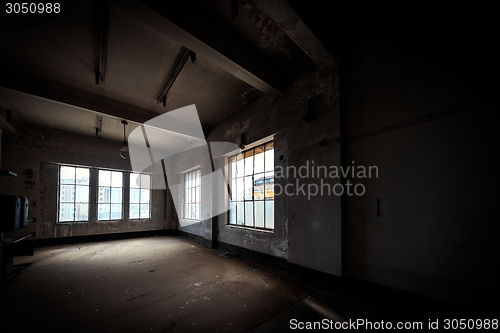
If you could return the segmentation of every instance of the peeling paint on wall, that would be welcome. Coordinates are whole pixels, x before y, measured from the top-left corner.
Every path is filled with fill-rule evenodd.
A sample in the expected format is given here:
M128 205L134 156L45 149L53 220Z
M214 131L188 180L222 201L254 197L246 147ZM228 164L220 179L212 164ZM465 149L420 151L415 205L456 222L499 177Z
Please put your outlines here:
M273 242L271 246L271 248L273 255L281 258L285 258L287 257L288 245L287 241L283 241L279 242Z
M74 147L71 143L63 139L61 133L53 130L45 129L33 129L29 128L23 131L23 136L18 138L18 146L22 148L36 150L44 150L54 152L65 152L69 151Z

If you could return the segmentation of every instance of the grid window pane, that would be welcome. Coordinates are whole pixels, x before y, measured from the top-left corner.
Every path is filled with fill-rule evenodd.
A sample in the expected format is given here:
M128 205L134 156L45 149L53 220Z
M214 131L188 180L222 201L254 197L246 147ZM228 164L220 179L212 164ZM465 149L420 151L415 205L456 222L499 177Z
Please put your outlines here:
M89 207L88 203L76 203L75 206L75 221L84 221L88 220Z
M98 220L121 220L123 216L123 172L117 171L99 170L98 177L99 175L98 198Z
M121 188L123 184L123 173L121 172L111 172L111 186L114 187L119 187Z
M231 190L230 196L230 200L232 201L236 201L236 179L232 179L230 183L231 183L230 191Z
M132 173L130 175L130 188L139 188L140 186L140 174Z
M266 227L265 226L264 219L264 202L262 201L256 201L254 202L255 206L255 227L262 228Z
M231 174L231 178L235 178L236 176L236 157L231 157L230 159L230 163L231 167L230 170Z
M151 217L150 211L151 193L151 175L147 174L130 173L130 185L129 208L129 219L150 219Z
M129 218L132 219L139 219L140 217L140 208L139 204L130 204L129 214Z
M90 170L86 168L75 168L76 184L81 185L89 185L90 174Z
M131 188L130 191L130 203L139 203L140 201L140 189Z
M232 224L236 223L236 204L235 202L231 202L230 204L229 219L229 223Z
M121 204L122 202L122 188L111 188L111 203L117 204Z
M146 174L141 174L140 179L141 184L140 187L146 189L150 189L151 180L151 176Z
M111 204L110 207L111 207L110 212L110 219L115 220L121 220L122 218L122 205L120 204Z
M243 201L244 195L244 178L237 178L236 181L236 200L239 201Z
M265 202L265 220L266 228L274 229L274 200L270 200Z
M274 146L272 142L265 145L265 171L274 171Z
M150 199L150 190L148 189L141 189L140 192L140 204L149 203Z
M75 182L75 167L71 167L61 166L60 169L60 183L65 184L74 184Z
M244 174L245 176L252 175L253 173L253 150L251 150L244 153L244 164L245 170Z
M201 170L198 169L187 173L184 176L184 195L183 214L183 218L187 219L196 220L200 220L201 216Z
M61 185L60 187L59 200L61 202L74 202L75 200L75 185Z
M274 229L274 142L269 142L229 158L229 183L231 188L229 207L229 224L242 225L247 227L267 229Z
M252 200L253 192L253 181L252 176L248 176L244 178L244 200Z
M254 190L253 194L254 196L254 200L263 200L264 198L265 181L264 174L258 174L254 176L254 180L253 184L254 186Z
M58 205L58 222L75 222L88 221L89 185L90 187L90 169L88 168L73 167L67 166L59 166L59 182Z
M61 203L59 209L59 220L60 222L67 221L74 221L74 208L75 204L73 203Z
M107 187L99 187L98 199L98 203L110 203L111 199L111 189Z
M268 172L265 174L264 183L265 184L264 191L265 199L274 199L274 172Z
M99 186L111 186L111 172L109 171L103 170L99 170Z
M150 217L150 213L149 204L141 204L140 207L140 218L143 219L149 219Z
M254 169L254 173L256 173L256 174L264 172L264 148L262 147L257 147L259 148L255 148L254 162L255 164Z
M109 220L110 218L110 205L108 204L98 205L98 219L101 220Z
M236 223L239 225L244 225L245 221L244 208L244 202L237 202L236 219Z
M245 202L245 225L253 227L254 226L253 211L253 203L252 201L249 201Z
M244 162L243 157L241 154L236 157L236 172L235 176L238 177L240 177L244 175Z
M75 189L75 201L78 202L84 203L88 203L89 199L89 186L76 186Z

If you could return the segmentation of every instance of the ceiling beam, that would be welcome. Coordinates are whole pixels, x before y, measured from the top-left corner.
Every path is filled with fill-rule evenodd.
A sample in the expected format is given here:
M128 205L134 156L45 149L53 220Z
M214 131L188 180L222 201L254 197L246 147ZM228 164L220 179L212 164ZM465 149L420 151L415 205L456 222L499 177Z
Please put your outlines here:
M18 122L15 119L10 109L4 109L4 108L0 106L0 130L5 131L5 133L14 134L20 135L22 133L22 129Z
M276 23L280 29L284 31L297 46L321 69L322 69L332 64L336 61L301 19L288 3L284 0L254 0L257 5L257 8L267 15L270 19Z
M189 2L179 1L159 1L110 0L113 5L155 29L205 59L273 98L279 97L287 83L281 80L286 76L281 73L255 49L233 34L227 29L211 19L203 9Z
M99 34L98 37L98 62L96 72L96 84L98 84L105 81L105 77L107 54L108 26L109 24L109 4L106 0L102 0L97 3L98 27Z
M164 107L166 106L166 101L167 95L169 91L188 59L191 57L193 63L195 62L195 58L196 54L184 47L183 47L177 59L175 64L168 77L157 99L158 102L162 102Z
M7 75L8 72L0 72L0 83L0 87L10 90L38 97L56 102L73 106L95 114L118 119L125 119L132 123L142 124L160 115L160 114L121 103L101 97L95 94L68 89L56 84L17 72L16 75ZM184 133L171 131L160 127L156 127L151 124L147 126L197 140L201 139Z
M22 73L18 71L14 73L11 71L2 71L0 77L0 86L8 89L35 96L61 103L66 104L85 109L113 117L122 119L126 119L142 123L158 115L153 112L146 110L142 110L134 106L128 105L102 97L96 94L80 90L72 89L67 86Z

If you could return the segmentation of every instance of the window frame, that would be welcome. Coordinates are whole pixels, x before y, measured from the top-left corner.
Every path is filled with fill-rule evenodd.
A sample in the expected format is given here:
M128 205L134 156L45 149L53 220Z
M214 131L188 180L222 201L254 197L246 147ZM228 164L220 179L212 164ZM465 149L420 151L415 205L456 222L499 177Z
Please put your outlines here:
M56 191L57 195L56 197L54 217L55 225L64 225L90 223L120 223L118 222L134 223L140 221L152 221L152 215L153 193L152 182L153 184L152 174L143 172L141 173L128 170L112 169L86 165L81 165L52 162L44 162L49 165L53 165L57 168L55 182L57 187ZM72 220L64 221L60 220L61 205L61 185L68 185L77 186L75 175L75 183L67 184L61 183L61 167L75 168L75 173L78 168L83 169L87 169L89 177L88 181L88 185L77 185L79 186L88 186L88 200L86 203L88 208L87 215L87 219L83 220L74 220L76 213ZM106 171L122 172L122 219L99 220L98 216L99 202L99 170ZM149 190L148 211L148 217L130 218L130 180L132 174L149 175L149 188L140 187ZM77 203L76 196L73 200L73 204ZM104 186L108 188L113 186ZM62 202L63 203L72 203L70 202Z
M57 197L56 224L67 225L65 224L82 223L91 223L91 218L90 214L91 210L91 192L92 176L91 167L63 164L58 164L57 183ZM75 183L67 184L75 186L75 197L73 201L75 211L74 213L73 220L63 221L60 220L61 206L61 190L63 183L61 183L61 171L62 167L75 168ZM75 220L76 216L76 185L77 187L76 170L78 169L87 169L89 177L88 178L88 185L78 185L81 186L87 186L88 188L87 215L87 220Z
M274 179L274 169L275 171L274 158L275 142L273 137L269 137L253 143L253 144L247 146L248 148L238 153L227 156L227 177L230 190L227 201L229 207L228 208L226 216L226 226L234 228L242 228L255 231L274 233L275 227L275 213L274 180L273 183L273 199L265 199L265 181L264 182L264 200L255 200L255 161L251 172L252 182L252 200L245 199L245 195L243 192L243 199L240 201L236 200L232 200L232 197L237 196L237 192L233 187L233 179L243 178L248 177L243 170L243 177L233 177L232 170L232 163L237 163L231 161L231 159L240 156L244 159L245 153L262 146L263 150L262 154L266 153L265 146L271 143L273 144L273 152L272 156L273 162L273 169L266 171L265 164L265 154L264 157L264 168L262 172L258 173L263 175L265 179L265 174L269 172L273 172L273 181ZM231 220L231 202L233 201L237 205L238 201L242 203L244 208L246 202L252 202L253 212L252 211L253 225L248 225L244 222L243 224L237 224L237 220L232 223ZM259 227L255 226L255 201L261 201L265 204L263 206L264 227ZM267 221L265 203L271 201L273 202L273 228L266 228ZM244 214L246 220L246 214Z
M96 214L95 217L96 222L100 223L107 222L120 222L125 220L125 190L124 186L125 180L125 173L126 171L110 169L102 168L95 168L97 176L96 191L95 206L96 204L95 211ZM102 186L99 184L100 180L100 176L99 175L100 171L119 172L122 174L122 185L121 190L122 188L121 212L121 219L111 219L111 205L113 204L111 201L111 193L110 196L110 203L101 203L110 206L110 219L103 220L99 219L99 204L100 206L99 197L99 188L103 187L112 189L113 187L111 182L109 186Z
M128 221L131 222L151 220L152 214L152 175L148 173L144 173L134 172L130 171L128 179ZM131 191L133 188L131 187L132 177L133 174L141 175L149 175L149 188L139 187L133 189L138 189L140 190L145 189L149 190L148 211L148 217L146 218L140 217L141 206L140 197L139 199L139 203L132 203L131 198ZM132 204L139 204L139 218L132 218L130 213ZM141 193L141 191L138 192Z
M182 220L191 221L202 221L201 217L202 215L201 209L202 207L202 202L201 197L202 199L201 190L201 181L202 177L201 173L201 169L200 165L190 169L183 172L182 175L183 179L182 180L183 187L182 185ZM195 202L194 204L198 204L199 206L199 217L198 219L194 219L186 217L186 191L186 177L190 174L197 173L195 172L199 172L199 185L195 185L194 187L189 187L191 188L195 188L195 192L196 191L196 187L199 187L199 202Z

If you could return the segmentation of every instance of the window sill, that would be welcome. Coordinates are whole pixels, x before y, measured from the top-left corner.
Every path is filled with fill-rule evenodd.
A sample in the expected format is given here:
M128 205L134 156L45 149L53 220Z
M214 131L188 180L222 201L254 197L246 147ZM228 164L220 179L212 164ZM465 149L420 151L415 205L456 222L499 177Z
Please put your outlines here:
M115 222L123 222L123 219L119 220L98 220L95 222L100 223L113 222L117 223Z
M202 220L192 219L183 218L178 221L180 222L184 222L190 224L199 223L197 222L202 222Z
M61 225L78 224L88 224L91 222L89 221L67 221L59 222L60 221L56 222L56 225Z
M227 228L242 229L251 231L260 232L271 234L274 234L274 230L268 229L262 229L249 227L237 225L230 224L226 224L225 227Z

